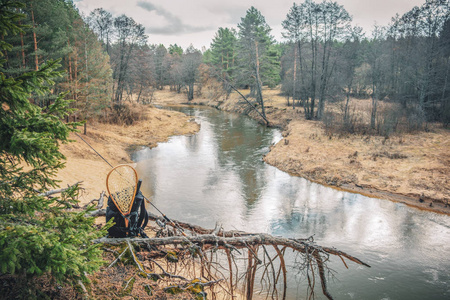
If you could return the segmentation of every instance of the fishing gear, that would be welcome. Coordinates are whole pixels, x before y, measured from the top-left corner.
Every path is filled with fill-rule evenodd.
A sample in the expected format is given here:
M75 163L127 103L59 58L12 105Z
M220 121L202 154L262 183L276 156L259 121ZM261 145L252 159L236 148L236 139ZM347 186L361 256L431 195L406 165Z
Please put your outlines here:
M180 231L182 235L186 237L187 236L183 229L177 224L175 223L170 219L160 210L146 197L143 195L142 195L145 201L155 208L162 216L164 219L166 221L175 228L176 228ZM77 133L75 131L75 135L77 136L85 143L100 157L112 168L114 169L109 172L110 175L115 168L98 152L85 140Z
M107 189L110 196L115 205L124 218L125 222L125 227L128 228L129 222L129 217L134 201L137 189L138 183L138 178L136 170L132 167L127 165L119 165L111 170L107 175L106 184Z

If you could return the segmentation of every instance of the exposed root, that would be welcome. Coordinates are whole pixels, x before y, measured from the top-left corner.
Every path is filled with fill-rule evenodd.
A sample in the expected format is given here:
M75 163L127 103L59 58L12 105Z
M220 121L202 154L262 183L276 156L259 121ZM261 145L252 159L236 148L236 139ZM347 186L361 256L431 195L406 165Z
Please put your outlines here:
M93 241L97 243L101 243L113 245L126 244L125 250L112 262L110 267L119 261L126 251L130 252L133 263L141 274L157 280L175 280L182 281L165 287L166 292L176 293L194 289L197 293L203 293L203 288L208 285L215 298L216 294L214 286L218 287L220 293L225 293L231 297L235 296L237 291L241 291L245 288L246 299L252 299L255 289L255 281L257 276L261 276L261 287L265 286L267 292L272 294L272 298L278 298L277 285L281 284L281 275L283 287L282 299L286 299L288 271L285 260L285 250L289 248L301 258L296 265L298 269L305 270L308 284L308 298L314 298L316 277L320 280L322 293L329 299L333 299L327 288L326 262L330 256L338 256L347 268L344 258L358 264L370 267L368 264L346 253L333 248L323 247L316 245L311 237L304 239L297 239L278 237L263 233L255 234L237 231L224 231L218 223L214 229L210 230L182 222L176 222L177 226L187 230L185 235L150 238L103 238ZM132 244L148 250L146 258L160 269L161 273L147 273L134 250ZM166 269L160 264L158 258L168 260ZM184 274L190 274L199 279L194 283ZM275 251L270 251L265 247L271 245ZM155 220L160 220L158 216L150 215ZM240 249L247 249L246 254L241 253ZM177 271L182 271L184 276L177 275ZM260 254L259 247L264 247ZM200 277L196 276L200 270ZM239 275L239 270L244 272Z

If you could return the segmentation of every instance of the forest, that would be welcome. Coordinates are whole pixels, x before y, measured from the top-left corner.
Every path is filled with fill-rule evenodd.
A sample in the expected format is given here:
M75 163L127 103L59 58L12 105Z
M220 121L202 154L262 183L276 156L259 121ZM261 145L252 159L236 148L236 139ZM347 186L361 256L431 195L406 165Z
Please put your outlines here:
M94 272L103 264L101 244L92 245L91 241L106 235L107 226L99 230L95 225L95 218L86 216L84 211L70 211L77 203L78 191L76 186L65 191L61 198L45 198L42 193L59 185L53 176L64 167L64 155L59 152L59 145L69 142L69 134L91 120L114 124L131 125L140 117L130 104L151 104L156 92L166 90L182 95L188 104L198 98L225 101L237 91L266 122L266 111L269 106L265 90L274 91L286 100L286 108L294 110L307 120L319 123L331 134L356 134L388 138L393 134L429 131L432 126L447 129L450 124L450 4L448 0L428 0L403 15L395 15L388 26L375 26L370 34L352 24L352 17L339 2L306 0L291 7L282 23L283 41L275 40L263 14L255 7L250 7L235 28L218 28L208 49L197 49L192 45L184 49L175 43L170 45L152 44L151 32L126 15L115 16L101 7L83 16L71 0L0 0L0 91L2 106L0 113L0 231L0 275L20 274L16 281L23 284L31 277L51 274L50 282L87 283L87 274ZM324 273L320 252L360 260L333 249L312 247L321 281ZM354 98L371 101L364 119L360 116L353 105ZM308 246L295 246L308 256ZM256 250L250 247L247 254L250 261ZM29 290L24 292L39 298L39 292ZM322 281L323 294L329 297ZM96 208L88 207L87 212L91 212ZM292 241L283 241L288 246Z
M342 110L336 125L349 132L363 131L383 135L399 130L411 131L425 128L427 122L439 122L447 127L450 121L449 94L450 23L448 19L449 3L444 0L428 1L401 16L393 16L391 24L385 27L375 26L371 33L364 33L361 28L351 26L352 18L342 5L332 1L294 3L283 22L283 41L275 41L263 15L256 7L251 7L236 28L219 28L213 38L209 49L182 48L175 43L168 46L152 44L144 27L125 15L115 16L101 8L94 10L87 16L82 16L70 1L25 1L24 17L20 22L28 28L18 36L4 36L4 40L13 46L5 52L5 75L11 76L25 70L39 70L39 65L49 60L60 60L64 74L56 83L52 96L64 91L69 92L65 97L74 100L72 106L77 109L78 118L84 120L109 110L121 111L121 104L130 98L142 103L151 101L153 90L167 88L185 93L188 101L201 94L204 87L212 77L220 82L226 81L223 87L230 94L231 86L249 89L249 95L264 113L264 102L261 89L279 87L283 95L292 101L292 106L301 107L307 119L329 121L334 112L327 112L327 103L342 102ZM349 104L350 97L372 99L370 125L358 126ZM390 111L378 111L379 101L392 103ZM52 97L36 100L40 106L48 105Z

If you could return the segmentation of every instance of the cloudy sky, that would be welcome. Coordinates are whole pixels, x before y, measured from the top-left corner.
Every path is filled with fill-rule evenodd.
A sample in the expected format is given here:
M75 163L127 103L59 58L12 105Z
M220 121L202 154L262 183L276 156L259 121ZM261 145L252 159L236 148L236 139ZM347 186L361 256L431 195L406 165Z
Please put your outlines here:
M167 0L74 0L77 7L86 15L96 8L103 8L116 16L123 14L133 18L137 22L145 26L149 39L150 44L163 44L167 46L176 43L184 48L188 47L192 43L196 48L209 47L215 33L219 27L236 27L242 17L244 17L247 9L253 6L259 9L272 29L272 34L278 41L282 41L281 32L282 28L281 24L293 3L293 0ZM415 6L420 6L426 0L336 0L339 4L343 5L353 18L353 24L363 27L366 32L370 32L374 24L381 25L387 25L396 13L401 15ZM297 5L304 0L298 0Z

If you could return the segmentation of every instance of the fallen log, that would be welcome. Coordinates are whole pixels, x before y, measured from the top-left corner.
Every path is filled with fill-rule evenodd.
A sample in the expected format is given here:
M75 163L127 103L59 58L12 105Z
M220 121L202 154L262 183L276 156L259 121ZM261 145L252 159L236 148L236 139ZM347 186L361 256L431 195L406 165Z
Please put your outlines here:
M247 234L243 236L231 237L223 237L212 234L204 234L196 236L175 236L159 238L101 238L93 241L96 243L102 243L114 245L118 245L129 241L134 244L141 245L161 246L162 245L184 245L188 241L195 244L198 244L214 246L225 249L226 248L245 248L249 245L279 245L287 247L302 253L306 253L308 251L310 253L316 252L321 253L326 253L338 256L344 257L358 264L368 267L371 267L368 264L342 251L332 248L318 246L312 243L307 243L302 240L272 236L269 234L259 233L257 234Z
M249 249L247 260L255 262L255 266L247 270L251 273L247 283L248 294L253 293L253 285L255 278L256 265L264 265L265 269L273 268L272 262L277 256L281 262L280 267L286 277L286 269L284 259L284 252L278 251L278 246L291 249L297 253L303 255L307 268L307 272L311 272L314 277L314 271L309 269L310 265L315 264L321 285L323 294L329 299L333 299L327 288L326 271L326 263L329 255L334 255L339 257L347 268L344 258L356 263L367 267L371 266L357 258L337 249L326 247L322 247L317 245L309 239L298 239L278 237L263 233L256 234L233 231L219 231L218 235L206 232L212 232L217 229L208 230L198 226L180 222L178 226L193 228L198 232L205 232L204 234L200 234L189 236L175 236L152 238L101 238L94 241L94 243L101 243L113 245L118 245L124 243L130 243L141 246L150 248L170 245L176 247L184 247L192 249L189 245L194 245L201 248L200 255L202 268L206 266L211 267L211 261L205 261L206 256L202 253L207 250L215 253L219 250L223 250L228 255L234 250L245 248ZM269 263L263 264L258 257L256 249L260 246L267 246L272 245L277 250L277 254ZM286 292L286 280L284 280L284 287L283 296ZM232 284L229 288L232 292L234 288Z
M266 125L269 125L269 122L264 114L259 111L256 106L249 101L239 90L223 77L218 74L215 74L217 78L218 78L224 82L227 85L237 92L247 103L250 107L252 109L256 111L266 123Z
M165 245L173 245L186 243L186 237L190 242L197 243L215 243L221 242L221 245L244 246L246 242L247 244L272 245L283 245L301 252L305 253L305 247L312 249L318 249L326 253L346 258L358 264L368 267L371 266L357 258L335 248L318 246L312 243L313 241L311 237L304 239L297 239L278 237L263 233L249 233L241 231L225 231L221 230L214 234L215 229L206 229L200 226L175 220L172 221L180 227L202 235L189 237L176 236L164 238L134 238L130 240L136 244ZM94 241L95 243L118 244L125 242L129 238L102 238ZM106 209L99 209L90 213L89 216L106 216ZM150 220L155 221L157 220L164 221L164 218L148 212Z
M99 238L93 242L114 245L119 245L124 243L128 245L133 244L146 248L151 249L169 245L181 249L186 253L196 253L200 260L201 268L212 268L212 255L209 261L204 253L209 250L214 254L220 249L228 259L228 268L232 268L231 258L234 260L233 252L243 255L238 249L247 249L249 264L252 260L255 265L247 269L248 275L246 282L247 295L253 294L256 267L262 265L265 270L263 274L269 273L269 271L275 272L273 262L277 257L280 261L279 268L285 278L283 282L283 295L286 295L286 267L284 255L284 249L289 248L303 257L303 265L306 271L309 284L312 292L314 285L314 281L310 281L310 275L315 276L314 266L321 284L322 292L328 299L333 299L327 288L326 272L327 268L326 263L330 255L337 256L341 259L346 268L348 268L345 258L357 264L370 268L370 265L347 253L331 247L323 247L316 244L312 237L302 239L279 237L264 233L249 233L241 231L225 231L218 225L213 229L208 229L188 223L172 220L175 224L174 231L181 229L190 231L190 235L178 235L165 237L145 238ZM269 262L263 263L258 256L258 246L264 247L264 255L269 258ZM149 219L164 224L164 218L153 214L149 212ZM264 246L273 246L277 254L271 259ZM228 288L232 295L237 283L233 285L233 279L232 270L229 270L231 280ZM104 215L106 210L102 209L94 211L89 215L94 216ZM276 286L278 280L274 280L272 285ZM198 253L193 248L199 248ZM283 250L279 250L279 245Z

